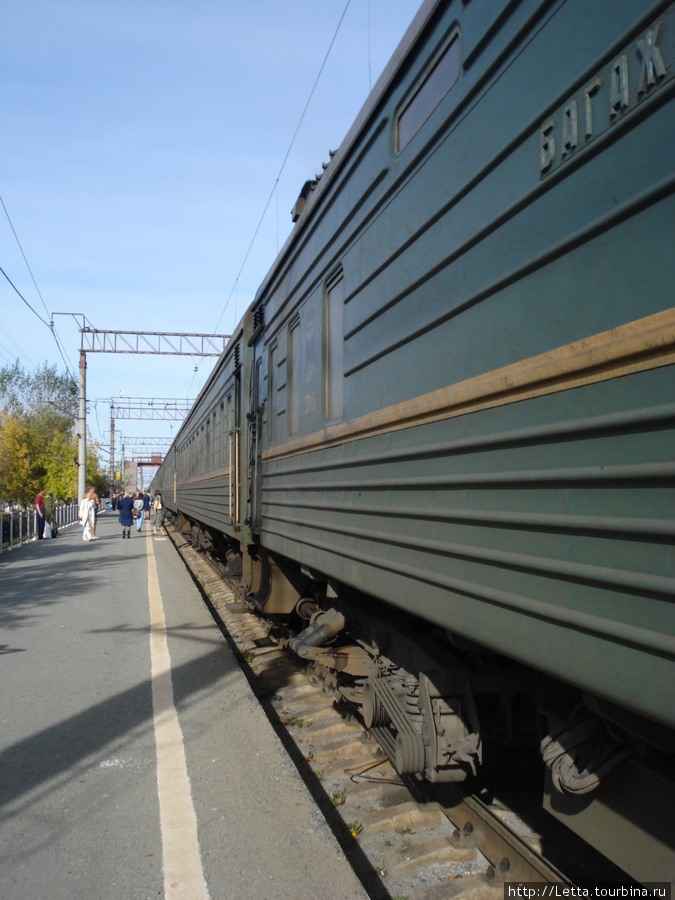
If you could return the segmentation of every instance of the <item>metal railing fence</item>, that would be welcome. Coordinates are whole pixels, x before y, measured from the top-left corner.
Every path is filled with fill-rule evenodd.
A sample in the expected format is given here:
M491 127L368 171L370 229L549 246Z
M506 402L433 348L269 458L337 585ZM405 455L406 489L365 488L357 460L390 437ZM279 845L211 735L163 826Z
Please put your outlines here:
M29 541L36 540L38 532L37 512L33 510L10 510L0 511L0 553L11 550ZM79 505L75 503L56 505L53 520L59 530L78 521ZM45 525L45 537L51 537L51 527L49 519Z

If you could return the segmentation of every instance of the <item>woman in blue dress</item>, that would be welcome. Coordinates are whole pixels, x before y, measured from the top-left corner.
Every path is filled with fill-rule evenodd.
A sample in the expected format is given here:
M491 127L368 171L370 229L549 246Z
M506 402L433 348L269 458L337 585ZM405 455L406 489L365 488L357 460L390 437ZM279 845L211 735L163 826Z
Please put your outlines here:
M124 495L119 502L120 516L120 523L122 526L122 538L130 538L130 532L133 521L133 515L132 511L133 507L133 500L129 492L125 492Z

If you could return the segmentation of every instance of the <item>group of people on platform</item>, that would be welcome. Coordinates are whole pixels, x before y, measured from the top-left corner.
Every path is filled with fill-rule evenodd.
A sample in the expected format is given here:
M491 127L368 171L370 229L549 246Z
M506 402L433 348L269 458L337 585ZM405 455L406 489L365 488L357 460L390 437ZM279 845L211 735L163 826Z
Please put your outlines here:
M156 489L154 500L150 498L150 493L137 491L132 497L131 493L126 492L118 497L117 502L123 539L131 537L131 528L135 523L137 531L142 531L143 521L147 518L152 525L152 536L167 535L164 526L164 508L161 491Z
M119 518L122 529L122 538L131 538L131 527L135 524L137 531L141 532L145 518L152 524L152 532L153 536L166 535L164 527L164 509L161 491L157 490L153 500L148 492L143 493L137 490L133 496L130 492L125 492L116 496L113 500L113 508L119 510ZM97 540L96 531L96 519L100 502L99 498L92 485L87 491L80 504L79 513L79 520L83 527L83 541Z

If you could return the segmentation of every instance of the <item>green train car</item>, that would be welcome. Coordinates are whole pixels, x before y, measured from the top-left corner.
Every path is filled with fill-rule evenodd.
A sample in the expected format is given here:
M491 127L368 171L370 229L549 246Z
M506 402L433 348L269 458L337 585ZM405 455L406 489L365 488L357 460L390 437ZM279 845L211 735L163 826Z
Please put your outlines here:
M338 695L355 705L400 772L438 782L465 780L540 746L546 808L640 881L671 880L675 871L675 671L674 484L675 358L673 162L674 5L630 0L427 0L419 12L349 133L318 181L306 182L293 212L294 229L177 438L155 482L198 543L223 551L242 569L242 593L268 616L282 616L294 628L294 651L321 669Z

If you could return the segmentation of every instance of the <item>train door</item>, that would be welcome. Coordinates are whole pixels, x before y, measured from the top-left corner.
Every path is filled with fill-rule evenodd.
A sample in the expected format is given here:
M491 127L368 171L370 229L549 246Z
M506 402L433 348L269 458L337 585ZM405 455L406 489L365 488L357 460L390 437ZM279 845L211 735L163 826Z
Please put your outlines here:
M239 430L240 440L238 463L240 468L235 479L239 493L238 502L241 517L239 521L240 529L239 540L242 548L247 547L252 552L257 543L260 526L260 499L259 486L263 409L262 335L264 328L264 308L262 305L246 314L244 323L239 383L241 426Z
M228 512L229 521L236 535L241 530L242 463L242 439L241 422L243 417L242 374L243 367L241 343L237 342L234 348L233 367L233 380L226 396L225 407L227 443Z
M252 376L250 384L250 390L251 396L249 410L247 417L248 421L249 439L248 443L249 453L249 470L248 474L249 504L247 520L252 536L252 543L257 543L257 537L260 531L261 523L261 503L260 480L262 445L262 433L265 397L263 387L263 362L260 348L254 347Z

